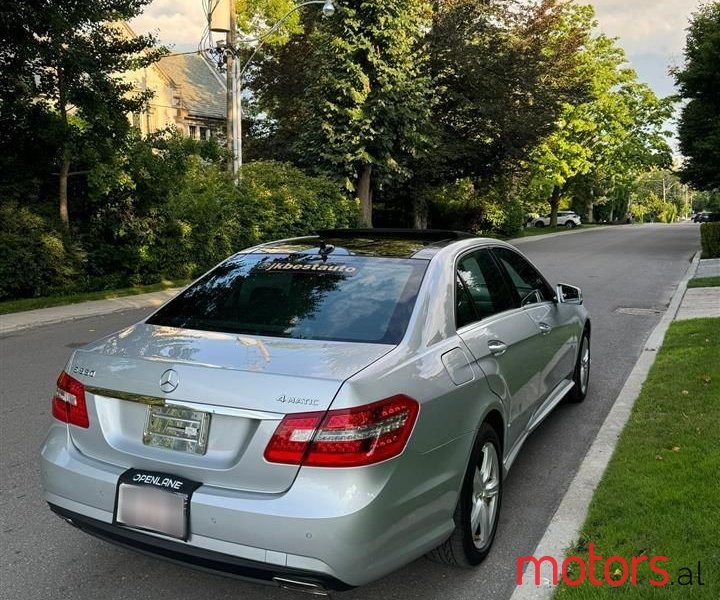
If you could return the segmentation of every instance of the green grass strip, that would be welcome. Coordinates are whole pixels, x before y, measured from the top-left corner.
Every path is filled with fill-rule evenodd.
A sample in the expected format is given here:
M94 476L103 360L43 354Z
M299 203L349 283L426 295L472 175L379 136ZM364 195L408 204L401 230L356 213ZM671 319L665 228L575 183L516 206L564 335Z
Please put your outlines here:
M688 288L715 287L720 286L720 276L711 276L707 277L702 277L691 279L688 283Z
M630 580L616 587L604 583L600 586L591 585L588 580L574 588L562 582L555 595L556 600L617 599L720 598L720 319L697 319L672 323L606 472L593 498L579 543L567 553L587 560L591 543L597 556L621 556L630 564L632 557L649 557L637 566L637 586L632 586ZM659 588L650 584L649 580L662 581L663 577L649 570L648 559L659 555L667 557L667 561L655 565L668 571L668 584ZM622 574L620 563L613 563L608 572L617 584ZM571 579L580 577L580 567L576 562L569 571ZM603 578L602 565L596 563L596 577Z

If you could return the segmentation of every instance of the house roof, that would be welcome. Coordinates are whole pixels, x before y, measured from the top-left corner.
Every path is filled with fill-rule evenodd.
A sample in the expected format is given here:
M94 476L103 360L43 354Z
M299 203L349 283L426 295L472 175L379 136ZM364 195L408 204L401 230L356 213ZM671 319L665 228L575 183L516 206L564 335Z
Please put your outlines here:
M164 56L157 64L161 71L171 78L176 85L180 87L183 103L189 115L211 118L226 119L226 87L223 79L212 64L203 56L195 54Z

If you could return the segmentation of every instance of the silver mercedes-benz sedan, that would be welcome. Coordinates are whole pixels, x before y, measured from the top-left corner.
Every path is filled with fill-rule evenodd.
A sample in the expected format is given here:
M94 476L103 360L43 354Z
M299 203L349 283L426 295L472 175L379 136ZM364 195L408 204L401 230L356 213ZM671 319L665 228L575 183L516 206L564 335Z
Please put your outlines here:
M197 566L316 593L366 584L423 555L457 566L475 566L488 554L497 530L504 478L528 435L562 399L580 403L587 393L590 363L590 322L578 288L563 284L553 287L523 255L507 243L448 231L380 230L324 230L314 236L271 242L239 252L207 273L143 321L75 351L58 380L52 403L54 420L41 452L44 495L52 510L82 530L118 544Z

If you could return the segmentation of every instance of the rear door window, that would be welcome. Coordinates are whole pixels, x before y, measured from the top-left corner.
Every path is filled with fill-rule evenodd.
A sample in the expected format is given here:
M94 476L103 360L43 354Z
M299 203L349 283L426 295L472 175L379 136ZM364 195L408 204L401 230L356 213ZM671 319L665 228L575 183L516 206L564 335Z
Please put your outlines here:
M397 344L403 338L427 265L427 260L345 256L323 256L315 254L251 254L238 254L227 260L162 308L148 320L149 324L221 332L307 339Z
M514 300L499 268L488 250L478 250L462 257L458 263L458 285L462 288L456 295L457 326L460 327L471 322L483 319L514 307ZM472 304L472 310L465 306L468 298Z

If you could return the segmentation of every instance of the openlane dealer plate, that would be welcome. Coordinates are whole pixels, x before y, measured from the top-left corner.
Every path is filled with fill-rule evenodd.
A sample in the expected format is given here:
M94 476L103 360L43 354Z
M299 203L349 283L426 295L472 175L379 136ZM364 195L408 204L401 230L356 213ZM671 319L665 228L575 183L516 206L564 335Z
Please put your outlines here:
M118 480L113 524L161 534L187 541L190 529L190 503L193 492L202 484L184 478L157 472L130 469L122 474Z

